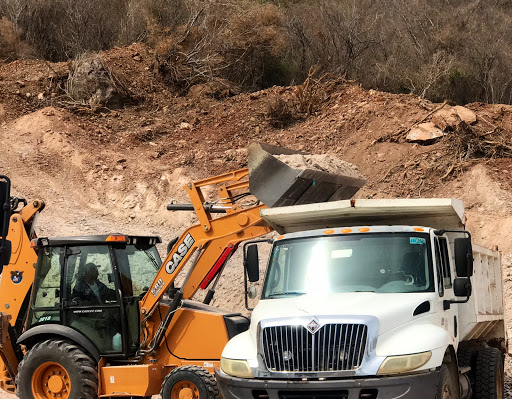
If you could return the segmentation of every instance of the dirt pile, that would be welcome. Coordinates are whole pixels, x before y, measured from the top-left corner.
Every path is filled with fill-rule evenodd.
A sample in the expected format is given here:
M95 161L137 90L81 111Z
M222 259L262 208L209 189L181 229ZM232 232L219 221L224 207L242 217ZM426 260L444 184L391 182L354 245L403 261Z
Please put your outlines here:
M329 173L338 174L356 178L363 178L356 166L328 154L312 155L293 154L291 155L279 155L275 157L294 169L312 169Z

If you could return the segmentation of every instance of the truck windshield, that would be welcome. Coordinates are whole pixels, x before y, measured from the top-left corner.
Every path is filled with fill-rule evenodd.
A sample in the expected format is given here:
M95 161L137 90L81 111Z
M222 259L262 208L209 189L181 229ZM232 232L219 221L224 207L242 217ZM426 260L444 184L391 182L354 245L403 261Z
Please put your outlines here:
M161 264L161 259L155 246L145 246L126 245L119 248L114 248L115 253L117 260L121 277L122 290L125 297L140 296L148 290Z
M429 235L422 233L369 233L338 236L328 236L283 240L274 246L264 285L262 299L289 297L307 294L354 292L401 293L434 291L434 287Z

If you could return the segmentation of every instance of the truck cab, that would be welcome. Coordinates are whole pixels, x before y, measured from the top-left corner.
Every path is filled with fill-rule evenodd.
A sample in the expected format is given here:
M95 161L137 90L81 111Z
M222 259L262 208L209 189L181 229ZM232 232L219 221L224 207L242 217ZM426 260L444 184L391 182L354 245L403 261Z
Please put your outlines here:
M492 382L484 382L502 393L503 375L502 355L505 336L502 305L499 254L476 246L471 247L469 233L465 231L462 204L455 200L361 200L301 206L269 209L263 217L282 234L273 243L259 302L253 312L249 331L233 338L226 346L217 376L224 398L305 398L328 397L357 398L430 398L439 397L470 398L477 384L483 384L484 374L479 372L481 357L493 358L497 368ZM472 256L477 259L474 276ZM254 267L249 255L246 265ZM307 226L322 227L304 231ZM397 221L415 223L396 225Z

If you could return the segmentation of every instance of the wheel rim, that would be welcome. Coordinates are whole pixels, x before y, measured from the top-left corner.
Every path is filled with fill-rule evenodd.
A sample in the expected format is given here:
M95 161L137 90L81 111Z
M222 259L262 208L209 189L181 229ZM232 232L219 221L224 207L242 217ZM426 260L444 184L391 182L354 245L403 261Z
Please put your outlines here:
M56 398L61 399L68 399L71 386L69 375L64 367L57 363L53 362L44 362L36 368L32 376L31 385L32 392L35 399L52 399Z
M449 384L445 384L443 387L442 394L442 399L451 399L453 398Z
M180 381L174 385L171 391L171 399L199 399L199 391L196 385L189 381Z

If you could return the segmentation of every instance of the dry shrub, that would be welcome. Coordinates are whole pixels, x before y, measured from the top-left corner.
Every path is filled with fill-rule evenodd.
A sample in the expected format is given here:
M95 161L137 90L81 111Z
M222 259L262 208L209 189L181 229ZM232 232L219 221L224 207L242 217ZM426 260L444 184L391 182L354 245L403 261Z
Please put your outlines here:
M495 158L512 157L512 147L509 143L502 130L497 128L489 132L482 134L475 129L461 121L457 126L454 132L449 134L446 140L449 140L447 150L447 154L451 154L452 157L459 161L482 158Z
M220 66L221 59L211 46L211 37L207 34L203 34L198 25L205 10L201 8L190 20L187 25L179 28L175 34L169 37L163 36L156 49L155 59L156 61L156 68L160 73L165 81L176 89L182 94L186 94L189 88L195 85L202 84L211 81L215 77Z
M28 44L21 40L19 34L17 33L13 23L5 17L1 17L0 20L0 61L8 62L20 58L25 58L32 54L32 50Z
M481 132L476 128L468 125L464 122L459 122L454 131L445 136L442 141L443 145L439 152L430 151L422 155L422 160L418 159L412 165L419 164L421 168L428 172L438 175L442 181L451 176L456 176L461 173L476 159L487 159L512 157L512 147L502 129L496 128L489 132Z
M221 54L225 61L224 76L246 88L255 89L277 85L287 84L289 79L283 58L289 42L285 26L283 13L277 6L270 4L252 6L247 10L240 10L232 15L228 21L218 43Z
M290 125L297 119L297 115L295 111L295 106L289 104L289 102L280 97L278 97L269 102L265 111L265 115L268 120L270 125L276 128L284 128Z
M312 113L317 112L320 106L328 97L328 91L326 85L323 83L328 79L333 77L331 75L325 74L318 78L317 76L319 68L317 67L312 67L309 71L308 76L302 85L297 86L294 92L296 99L298 112L310 116Z
M165 80L184 94L192 86L205 83L221 77L247 89L254 89L287 82L282 78L283 72L279 59L286 47L286 40L281 10L273 5L253 5L249 3L233 1L227 4L218 4L214 2L200 5L192 15L187 24L167 34L165 29L153 29L153 37L159 38L156 47L156 67Z

